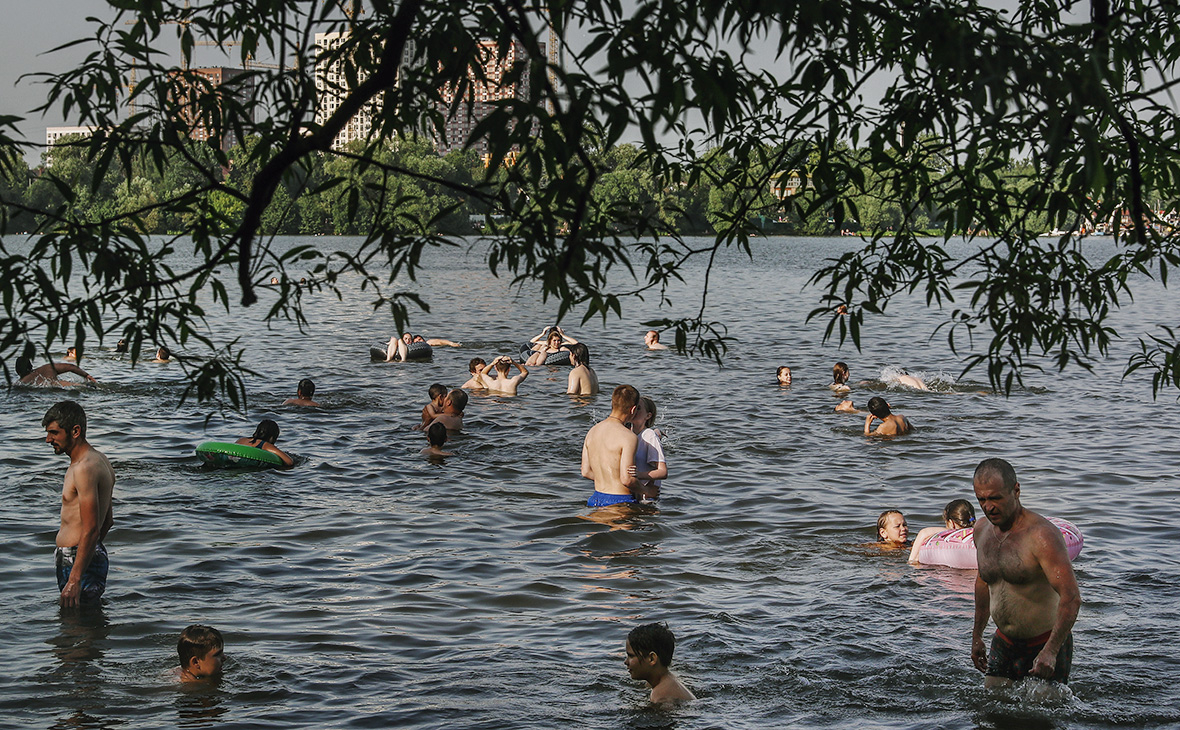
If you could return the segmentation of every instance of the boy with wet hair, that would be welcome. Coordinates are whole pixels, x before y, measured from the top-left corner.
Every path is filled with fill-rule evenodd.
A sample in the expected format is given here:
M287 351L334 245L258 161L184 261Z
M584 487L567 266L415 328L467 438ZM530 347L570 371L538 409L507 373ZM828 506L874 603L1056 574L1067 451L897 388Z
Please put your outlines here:
M417 428L423 430L439 415L443 412L444 402L448 392L446 386L438 383L430 385L428 392L431 401L423 408L421 414L421 423Z
M626 656L625 663L632 679L646 681L651 687L650 702L658 703L697 699L669 669L675 646L675 638L665 623L652 623L636 627L629 632L625 647Z
M442 422L434 422L426 430L430 446L422 450L420 453L426 456L445 457L455 455L451 452L443 451L442 447L448 439L447 427Z
M486 380L482 377L482 371L487 362L482 358L477 357L470 360L469 367L470 379L461 386L462 389L477 389L482 390L488 387Z
M224 657L224 646L223 637L216 628L195 624L187 627L181 632L177 647L180 664L177 675L180 682L195 682L214 679L220 676Z
M906 417L899 414L893 414L889 405L884 399L878 396L870 399L867 406L870 413L866 418L864 429L864 436L874 435L887 436L905 434L910 432L912 426ZM876 429L872 431L872 426L874 419L883 421Z

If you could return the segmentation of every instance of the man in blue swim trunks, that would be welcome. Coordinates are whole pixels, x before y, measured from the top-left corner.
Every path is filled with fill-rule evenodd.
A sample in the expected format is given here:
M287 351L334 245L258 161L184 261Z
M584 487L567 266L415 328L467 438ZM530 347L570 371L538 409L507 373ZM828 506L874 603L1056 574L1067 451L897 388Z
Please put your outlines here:
M626 425L634 414L640 397L637 389L629 385L619 385L614 389L611 402L612 410L609 416L592 427L585 437L581 461L581 475L594 480L595 490L587 503L592 508L637 501L631 491L633 486L638 486L638 481L632 477L637 441L637 437Z
M1072 630L1081 604L1080 594L1061 531L1045 518L1021 506L1020 487L1011 464L1001 459L988 459L980 463L974 474L974 491L987 520L978 520L973 531L979 569L975 587L975 617L970 652L975 667L986 674L985 687L1004 686L1027 675L1063 683L1068 680L1072 656ZM982 635L990 617L997 627L989 654Z
M57 454L67 454L71 460L64 481L59 531L56 538L55 561L61 607L76 607L81 603L96 602L105 590L108 567L107 554L102 542L113 524L112 499L115 476L109 460L86 440L86 416L82 407L74 401L62 401L51 407L43 418L47 441Z

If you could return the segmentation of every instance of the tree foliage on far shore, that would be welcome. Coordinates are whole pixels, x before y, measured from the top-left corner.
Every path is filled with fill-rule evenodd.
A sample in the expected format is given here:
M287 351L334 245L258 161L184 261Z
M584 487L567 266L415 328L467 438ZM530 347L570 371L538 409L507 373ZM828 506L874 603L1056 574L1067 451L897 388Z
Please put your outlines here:
M48 78L48 105L99 131L40 174L29 176L10 120L0 119L0 208L6 241L0 255L0 358L6 367L19 354L127 336L136 351L155 340L203 345L208 353L188 359L193 395L241 400L238 351L203 335L200 291L225 308L253 306L272 274L330 291L355 278L374 289L400 329L422 300L406 289L425 247L452 244L473 212L489 226L488 267L495 273L538 283L561 317L621 314L627 294L609 286L615 268L635 273L634 295L659 297L685 261L733 246L749 254L748 238L770 214L804 230L859 228L867 243L815 272L815 311L830 337L860 345L860 326L899 295L919 294L946 311L947 338L969 368L984 368L995 388L1010 389L1041 355L1086 367L1119 336L1106 322L1111 309L1130 298L1135 275L1166 279L1180 252L1159 211L1178 210L1180 120L1170 100L1180 46L1175 12L1153 3L1028 1L1009 11L974 2L897 3L874 0L614 4L583 0L554 4L369 0L363 14L341 15L337 3L308 0L110 1L111 12L85 40L90 55L75 68ZM494 103L459 153L439 157L425 142L443 135L448 118L471 111L448 92L478 86L488 40L505 58L516 47L524 60L507 73L532 93ZM348 33L333 57L342 63L345 94L335 112L317 122L315 33ZM724 326L709 320L704 291L699 306L652 324L674 330L677 344L718 358L725 352ZM1156 390L1180 385L1180 350L1171 330L1140 333L1141 351L1127 369L1150 371ZM280 67L257 66L218 87L188 68L197 42L221 43L234 64L272 56ZM365 236L360 252L344 254L321 247L274 248L272 233L329 231ZM1112 226L1118 253L1106 261L1088 260L1073 232L1098 224ZM370 139L336 151L331 143L350 117L372 113ZM283 284L268 315L304 324L299 288ZM768 194L772 181L802 170L812 184L782 203ZM231 153L188 139L197 120L218 139L230 134L245 143ZM546 22L566 41L564 64L549 63ZM712 230L713 244L694 248L684 237L698 225ZM946 242L966 237L979 243L967 256L953 257ZM169 255L182 247L197 263L174 271ZM6 239L26 229L33 239L17 249ZM146 231L173 233L162 244ZM1067 233L1037 237L1049 226Z

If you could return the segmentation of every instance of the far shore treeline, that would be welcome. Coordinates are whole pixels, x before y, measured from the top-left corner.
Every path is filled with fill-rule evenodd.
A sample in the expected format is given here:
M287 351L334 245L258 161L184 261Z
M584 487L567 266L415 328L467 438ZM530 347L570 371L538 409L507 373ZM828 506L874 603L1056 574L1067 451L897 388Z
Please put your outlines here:
M359 167L353 157L326 152L313 155L304 169L284 179L262 218L261 232L268 235L365 235L376 226L408 233L474 234L484 232L497 213L457 192L489 177L480 154L469 149L440 156L428 140L414 137L387 141L373 156L383 166ZM143 153L109 164L97 180L91 139L69 136L42 154L40 164L31 168L22 158L12 157L0 170L4 199L24 202L10 210L7 232L45 231L44 211L60 210L72 197L73 216L81 222L119 221L147 234L182 234L192 227L195 211L182 212L163 204L209 183L197 170L212 171L228 186L245 194L259 169L253 138L228 150L228 166L219 166L210 146L196 141L161 158ZM620 220L636 215L658 219L664 228L685 235L712 235L723 227L736 208L748 209L750 229L771 235L834 235L901 228L905 219L897 194L866 165L865 193L844 198L850 205L838 222L829 210L802 217L789 198L781 199L770 186L755 192L728 181L774 171L745 170L742 176L733 175L734 160L719 150L707 156L709 173L693 184L663 185L636 145L622 144L598 151L593 160L599 173L593 192L595 210L620 212ZM239 220L246 206L239 197L214 192L206 202L222 220ZM910 232L942 234L940 210L909 211ZM1014 161L1010 170L1013 179L1029 179L1030 165ZM1047 224L1045 214L1031 213L1026 220L1033 228ZM775 159L774 149L768 146L764 159Z

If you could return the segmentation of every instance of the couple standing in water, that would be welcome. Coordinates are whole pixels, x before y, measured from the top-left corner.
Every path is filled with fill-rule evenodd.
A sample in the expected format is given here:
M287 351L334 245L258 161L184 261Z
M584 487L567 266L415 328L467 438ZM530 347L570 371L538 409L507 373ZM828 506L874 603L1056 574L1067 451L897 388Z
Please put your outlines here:
M612 394L610 415L592 427L586 435L582 451L581 475L594 481L595 489L587 503L590 507L603 507L618 504L659 499L661 481L668 474L658 430L651 427L657 412L652 399L642 397L634 386L618 385Z

